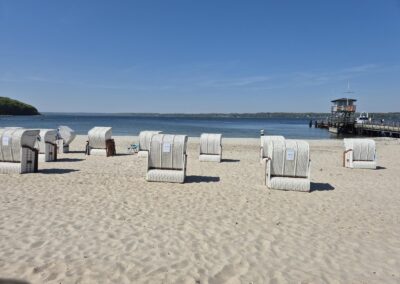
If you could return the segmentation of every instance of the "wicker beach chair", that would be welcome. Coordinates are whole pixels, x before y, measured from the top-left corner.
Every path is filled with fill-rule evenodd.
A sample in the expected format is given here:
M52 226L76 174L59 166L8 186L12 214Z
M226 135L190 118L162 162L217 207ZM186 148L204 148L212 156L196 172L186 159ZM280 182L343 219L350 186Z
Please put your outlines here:
M310 156L309 145L307 142L298 140L288 140L280 141L276 140L274 141L270 141L268 147L268 156L266 160L265 178L268 188L273 189L310 192Z
M371 139L344 139L345 151L343 155L343 163L344 167L350 168L365 169L376 169L377 166L376 147L375 141Z
M115 143L112 137L112 127L93 127L88 133L88 139L86 147L86 154L96 156L107 156L105 157L114 156L116 153L115 147Z
M265 163L266 159L268 155L268 143L271 141L283 141L285 140L284 136L277 136L271 135L269 136L261 136L260 156L260 163Z
M199 160L202 162L221 162L222 158L222 134L218 134L202 133L200 139L200 151Z
M186 165L187 157L186 152L187 142L188 138L184 135L157 134L152 136L150 144L150 149L148 157L146 181L159 182L184 183L186 175Z
M139 134L139 146L138 157L148 157L148 153L150 149L150 142L152 137L157 134L161 133L161 131L141 131Z
M7 129L0 129L0 173L5 174L10 174L14 173L19 174L37 172L38 170L38 149L34 148L36 142L40 131L38 130L30 130L19 128L12 129L11 127Z
M75 131L69 127L67 126L59 126L58 128L58 132L61 144L59 146L59 152L62 153L69 153L69 147L73 140L75 139L76 135Z
M47 162L56 161L57 159L57 146L56 142L57 138L57 130L53 129L42 129L40 130L39 139L39 161L42 162Z

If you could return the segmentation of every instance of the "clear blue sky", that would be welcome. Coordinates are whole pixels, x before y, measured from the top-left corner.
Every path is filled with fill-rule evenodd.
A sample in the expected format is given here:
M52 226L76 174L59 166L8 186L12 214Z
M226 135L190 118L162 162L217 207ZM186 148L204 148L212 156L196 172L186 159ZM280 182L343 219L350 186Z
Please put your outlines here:
M223 112L328 111L331 98L343 97L349 80L361 111L400 111L400 0L341 0L329 1L313 0L238 1L206 0L158 1L68 1L0 0L0 96L8 96L34 104L42 111L83 112Z

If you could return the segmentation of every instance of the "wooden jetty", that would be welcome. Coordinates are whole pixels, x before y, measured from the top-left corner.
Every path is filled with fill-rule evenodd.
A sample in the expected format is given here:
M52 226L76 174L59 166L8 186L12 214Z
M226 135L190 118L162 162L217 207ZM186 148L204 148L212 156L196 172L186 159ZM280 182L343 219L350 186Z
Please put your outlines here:
M356 105L354 104L356 101L355 99L347 98L342 98L331 101L333 104L331 108L331 113L327 120L328 121L318 121L314 124L316 128L327 128L331 133L338 134L349 134L354 133L356 118L355 120Z
M357 135L368 136L374 136L393 137L400 138L400 123L396 123L380 124L376 122L365 122L360 124L356 123L355 126L355 134Z
M391 137L400 138L400 122L394 123L381 123L372 121L370 122L359 123L355 123L353 129L350 131L343 131L343 128L339 132L337 127L330 127L328 121L315 121L314 126L316 128L323 128L328 129L331 133L338 134L352 134L355 136L362 136L385 137Z
M385 123L387 124L371 121L364 121L361 123L357 123L355 115L356 111L355 99L347 98L343 98L332 101L333 105L331 108L331 113L327 120L321 121L315 121L314 128L323 128L328 129L331 133L339 135L369 136L384 137L400 137L400 123Z

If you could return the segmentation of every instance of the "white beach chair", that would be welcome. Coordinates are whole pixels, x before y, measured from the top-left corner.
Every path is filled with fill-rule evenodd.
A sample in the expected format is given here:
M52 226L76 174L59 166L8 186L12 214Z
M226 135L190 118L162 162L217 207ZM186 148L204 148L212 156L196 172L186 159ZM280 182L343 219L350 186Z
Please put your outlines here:
M260 157L260 163L265 163L266 159L268 155L268 143L271 141L283 141L285 140L284 136L277 136L271 135L269 136L261 136Z
M112 127L93 127L88 133L88 137L86 153L88 155L101 156L105 156L107 157L115 155L115 143L112 137Z
M266 170L265 168L266 177L265 177L268 188L275 189L310 192L310 156L309 145L307 142L299 140L287 140L281 141L275 140L277 141L270 141L268 147L268 156L266 159Z
M141 131L139 134L139 146L138 157L148 157L148 153L150 149L150 143L152 136L153 136L162 132L160 131Z
M148 157L146 181L161 182L184 183L186 175L186 165L187 157L186 152L187 142L188 138L184 135L157 134L152 136L150 144L150 149Z
M376 169L377 166L376 147L375 141L371 139L344 139L345 152L344 153L343 161L344 167L350 168L367 169Z
M59 152L62 153L69 153L69 146L75 138L76 136L76 134L74 130L67 126L59 126L58 128L58 132L61 144L60 146L59 144Z
M38 130L31 130L19 128L12 129L11 127L7 129L0 129L0 173L5 174L17 173L17 174L37 172L38 170L38 149L34 148L38 136L40 131Z
M56 142L57 138L57 131L54 129L41 129L39 135L40 139L39 144L39 161L41 162L45 162L56 161L57 159L57 146Z
M199 160L202 162L221 162L222 158L222 134L218 134L202 133L200 139L200 151Z

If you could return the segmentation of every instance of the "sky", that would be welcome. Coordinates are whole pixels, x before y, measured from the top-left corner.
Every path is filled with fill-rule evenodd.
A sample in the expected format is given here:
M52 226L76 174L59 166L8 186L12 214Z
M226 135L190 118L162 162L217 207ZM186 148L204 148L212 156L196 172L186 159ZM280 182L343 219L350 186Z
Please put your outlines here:
M130 1L70 0L66 1L16 0L0 0L0 96L5 96L31 103L43 112L152 112L175 113L248 112L328 112L332 99L346 96L348 81L360 111L379 112L400 112L400 0L339 0L331 1L309 0L242 1L228 0L164 0Z

